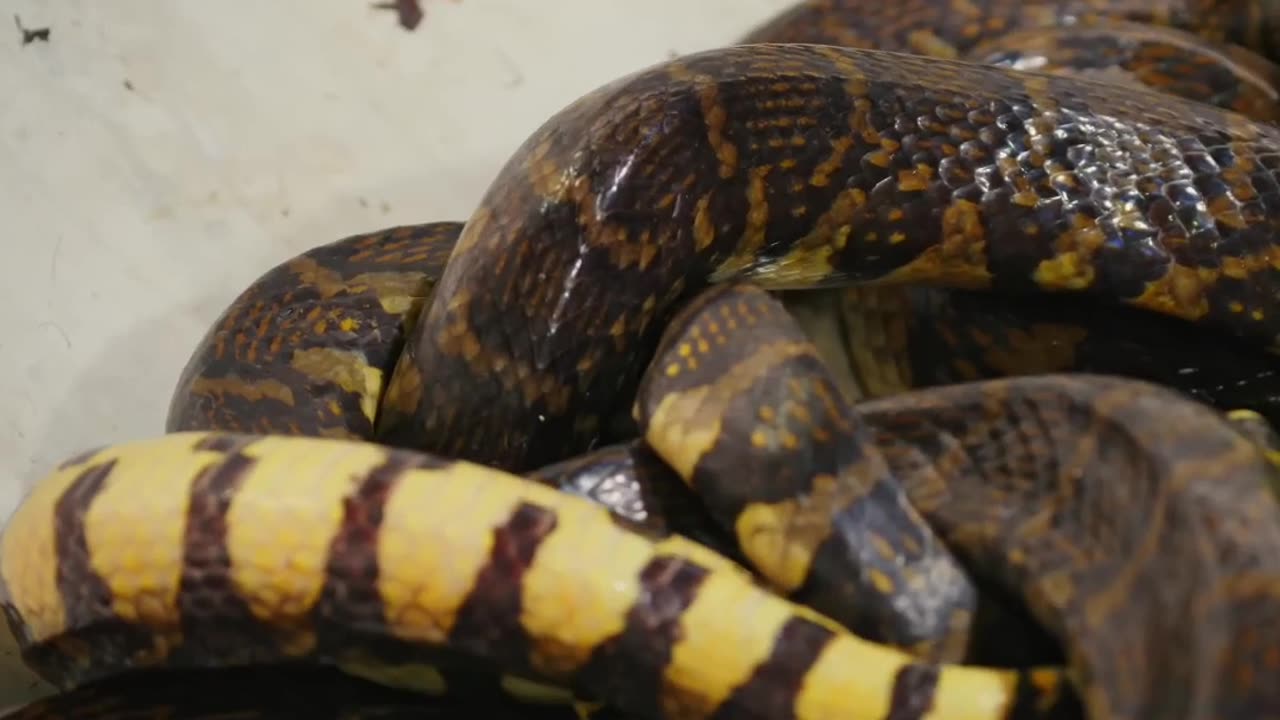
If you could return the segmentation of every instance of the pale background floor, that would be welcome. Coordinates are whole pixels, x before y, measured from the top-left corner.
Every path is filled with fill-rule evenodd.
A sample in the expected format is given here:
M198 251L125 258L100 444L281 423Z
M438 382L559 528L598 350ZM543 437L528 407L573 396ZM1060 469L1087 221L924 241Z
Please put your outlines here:
M424 0L425 18L412 33L401 28L392 11L371 9L372 0L165 0L0 0L0 70L0 411L0 457L4 461L0 513L6 518L27 485L63 458L89 446L159 434L176 377L206 327L247 283L292 254L352 233L405 223L466 218L500 165L536 126L571 100L600 84L670 56L732 43L752 26L788 5L792 0ZM8 650L0 652L0 707L43 691ZM28 30L50 27L49 41L23 45L14 14Z

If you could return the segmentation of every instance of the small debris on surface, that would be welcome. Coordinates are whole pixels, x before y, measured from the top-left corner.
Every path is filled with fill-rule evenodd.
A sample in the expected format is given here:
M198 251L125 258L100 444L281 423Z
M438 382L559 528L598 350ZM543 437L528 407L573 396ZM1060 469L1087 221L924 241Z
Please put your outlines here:
M381 2L373 5L374 9L395 10L399 18L399 24L406 30L412 31L419 25L425 15L418 0L393 0L386 2Z
M14 17L15 24L21 34L21 44L24 46L37 41L49 42L51 30L49 27L28 29L23 26L19 16L15 14Z
M510 89L517 88L523 85L525 81L525 77L514 59L502 50L498 48L497 53L499 59L506 67L510 74L510 80L504 85Z
M123 82L123 87L127 90L131 92L135 90L135 87L129 79L125 79Z
M378 202L378 209L384 214L388 213L392 210L390 203L384 200ZM360 207L367 209L371 208L371 203L366 197L358 197L357 201Z

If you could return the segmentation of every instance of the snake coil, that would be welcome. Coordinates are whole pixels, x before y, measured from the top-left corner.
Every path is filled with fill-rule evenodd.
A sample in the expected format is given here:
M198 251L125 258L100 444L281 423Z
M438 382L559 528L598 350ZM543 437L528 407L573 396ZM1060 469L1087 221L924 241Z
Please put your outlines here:
M0 539L0 602L28 665L65 691L5 718L408 718L433 717L741 719L1280 718L1280 536L1277 343L1280 332L1280 76L1280 6L1264 0L908 0L899 4L808 0L754 29L740 45L691 54L638 71L583 96L540 126L502 168L469 220L400 227L341 239L287 260L246 289L210 328L177 382L164 435L86 451L57 467L25 497Z

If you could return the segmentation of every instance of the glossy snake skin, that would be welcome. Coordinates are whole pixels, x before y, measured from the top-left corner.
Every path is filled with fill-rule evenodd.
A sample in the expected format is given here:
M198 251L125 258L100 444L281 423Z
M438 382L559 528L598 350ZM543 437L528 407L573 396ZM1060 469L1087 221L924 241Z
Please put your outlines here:
M679 57L601 86L547 120L506 163L469 220L387 229L322 245L271 270L233 302L206 335L179 379L163 436L86 451L53 471L24 501L0 540L0 602L28 664L67 692L4 718L420 717L825 719L838 718L1280 718L1280 561L1277 335L1280 331L1280 131L1276 127L1280 7L1264 1L799 3L729 47Z

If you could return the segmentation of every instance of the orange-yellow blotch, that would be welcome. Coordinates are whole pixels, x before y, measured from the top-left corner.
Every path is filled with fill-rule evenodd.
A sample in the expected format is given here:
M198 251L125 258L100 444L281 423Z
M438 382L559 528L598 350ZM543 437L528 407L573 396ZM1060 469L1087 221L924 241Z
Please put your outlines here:
M865 160L873 165L882 168L887 168L891 165L892 157L890 153L883 150L873 150L864 156Z
M1096 273L1088 258L1075 251L1059 252L1053 257L1040 263L1033 275L1036 282L1047 288L1085 289L1091 285L1096 277Z
M295 398L291 388L276 380L261 380L254 382L247 382L235 379L213 378L203 376L195 378L190 391L192 395L215 395L222 394L235 395L252 401L264 398L270 398L290 406L295 405Z
M1133 301L1136 306L1191 320L1200 319L1209 312L1208 290L1217 278L1217 272L1209 268L1191 268L1181 265L1172 265L1163 277L1148 283L1145 291L1137 300Z
M919 538L911 534L906 534L898 539L899 545L898 552L913 555L921 553L925 550Z
M893 545L880 535L871 534L871 541L874 546L877 553L883 558L887 560L891 560L899 555L900 550L893 547Z
M658 253L658 247L656 243L650 241L648 233L640 239L641 244L639 262L638 262L640 269L644 270L648 268Z
M725 138L724 131L727 119L727 110L720 101L716 84L708 83L701 88L700 99L709 142L720 163L719 168L719 176L726 179L733 176L738 171L738 148Z
M1254 266L1257 260L1256 256L1244 257L1246 258L1228 257L1221 258L1221 271L1224 276L1235 279L1245 279L1255 270Z
M1235 199L1228 195L1215 195L1207 198L1207 205L1210 212L1218 223L1225 225L1234 230L1241 230L1247 228L1247 223L1239 211L1239 207Z
M843 225L836 230L833 236L831 246L836 250L843 250L847 245L849 236L851 235L852 229L852 225Z
M893 580L883 572L877 569L873 568L868 571L868 578L879 592L886 595L892 593L895 589Z
M928 177L915 169L899 170L897 183L899 191L906 192L922 192L928 188Z
M958 375L965 380L977 380L982 377L975 366L969 360L960 359L956 359L953 364Z
M696 247L699 251L704 250L714 242L716 235L714 222L710 214L709 206L711 198L710 194L705 194L696 202L693 227L693 235Z
M916 54L951 59L959 58L959 50L953 45L932 31L928 30L915 30L908 35L908 45Z
M1019 191L1010 196L1011 203L1027 208L1033 208L1039 203L1040 199L1038 195L1032 191Z
M802 405L796 404L788 406L788 415L800 422L808 424L813 422L813 418L808 409Z
M816 166L809 180L810 184L816 187L826 187L830 182L832 175L842 167L845 156L854 143L850 137L840 137L833 142L831 152L828 157Z
M594 368L599 359L599 351L584 354L575 366L579 373L585 373Z

